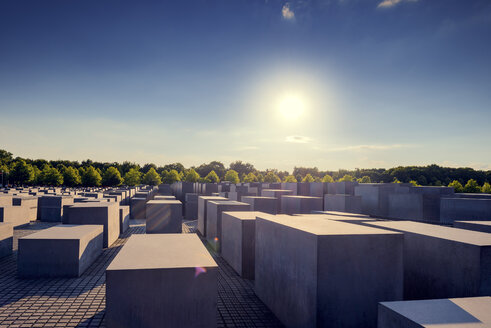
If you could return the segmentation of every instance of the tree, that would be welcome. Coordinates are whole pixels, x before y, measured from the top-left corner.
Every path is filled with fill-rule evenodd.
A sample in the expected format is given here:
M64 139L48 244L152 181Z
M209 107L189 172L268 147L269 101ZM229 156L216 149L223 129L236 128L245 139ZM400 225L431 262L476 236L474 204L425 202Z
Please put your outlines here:
M243 182L247 183L254 182L258 182L258 180L255 174L251 172L249 173L244 177Z
M330 175L326 174L322 179L322 182L333 183L334 181L334 180Z
M63 177L61 173L55 168L52 167L46 164L41 172L41 176L40 179L42 183L42 184L50 186L58 186L63 184Z
M78 170L70 166L63 171L62 172L63 177L64 185L72 187L77 186L81 184L81 177Z
M362 178L358 179L358 182L361 183L371 183L371 178L368 176L363 176Z
M302 180L303 183L310 183L315 181L314 179L310 173L307 173L307 174Z
M119 171L117 168L111 166L111 167L107 168L103 175L102 180L102 184L105 186L119 186L122 184L123 180Z
M491 194L491 187L490 183L487 182L483 184L482 188L481 192L482 190L482 193L486 193Z
M410 180L409 183L413 186L419 186L417 182L418 181L412 180Z
M286 183L291 182L289 183L293 182L297 182L297 180L293 175L289 175L285 177L284 182L288 182Z
M151 168L154 168L154 170L157 170L157 166L155 164L151 163L146 163L148 164L145 164L141 170L144 174L148 172Z
M481 192L481 188L478 184L476 180L470 178L464 187L464 192L467 193L477 193Z
M206 182L211 183L218 183L220 180L217 174L212 170L205 178Z
M272 171L267 172L267 173L264 178L264 182L269 183L277 183L281 182L280 178Z
M205 176L205 177L212 171L213 171L220 177L224 177L226 170L223 164L223 163L217 161L213 161L208 164L203 164L196 168L197 173L199 173L201 177Z
M102 178L100 174L93 166L89 166L84 170L84 174L82 176L82 184L87 187L92 186L100 186L101 184Z
M393 181L391 182L394 183L400 184L402 182L398 180L397 177L394 177Z
M173 164L168 164L163 167L162 170L162 171L166 171L170 172L172 170L177 170L175 171L180 172L184 170L186 168L180 163L171 163Z
M343 182L352 182L354 180L353 176L349 175L350 174L346 174L338 181Z
M199 174L193 169L190 169L185 176L184 181L189 182L198 182L200 178Z
M453 180L448 186L448 187L452 187L454 188L454 192L458 193L462 193L464 190L463 186L462 185L458 180Z
M230 165L230 170L234 170L235 171L240 175L244 174L245 175L252 173L256 171L253 165L249 163L245 163L239 160L238 161L232 162Z
M256 176L257 178L257 182L262 182L260 183L264 182L264 177L262 173L260 172L258 172Z
M129 170L124 176L124 184L128 186L135 186L141 183L141 172L136 168L133 167L129 169Z
M179 173L175 170L168 171L170 172L165 171L162 173L163 183L168 184L172 184L176 182L181 181L180 178Z
M240 182L239 176L237 171L236 171L232 169L226 172L224 179L224 181L227 181L231 183L236 184Z
M9 178L12 182L20 185L27 184L33 181L34 177L34 173L32 169L32 167L29 167L24 160L21 159L16 161L12 169L9 174Z
M161 184L161 178L160 176L152 166L145 175L144 175L142 180L144 184L150 185L154 185L153 186Z

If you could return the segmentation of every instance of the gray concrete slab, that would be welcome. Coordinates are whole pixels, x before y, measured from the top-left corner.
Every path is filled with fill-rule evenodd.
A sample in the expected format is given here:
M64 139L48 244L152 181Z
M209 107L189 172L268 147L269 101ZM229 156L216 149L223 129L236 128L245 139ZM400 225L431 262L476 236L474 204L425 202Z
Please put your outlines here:
M147 199L146 197L141 198L139 197L134 197L130 199L130 218L136 220L145 220L145 206Z
M11 254L12 254L13 246L13 225L9 223L0 223L0 258L7 256Z
M274 197L254 196L242 196L242 202L247 203L251 205L251 211L258 211L271 214L278 214L279 210L278 204L279 199Z
M207 233L206 228L207 230L207 205L209 201L217 201L219 200L224 201L228 200L227 198L216 196L199 196L198 199L198 225L197 227L200 234L204 237L206 237Z
M323 211L323 198L319 197L285 195L281 195L281 204L280 213L285 214L307 214L313 211Z
M130 207L126 205L121 205L119 208L119 212L120 230L120 234L122 234L127 231L128 227L129 229L130 219Z
M173 200L151 200L146 203L146 234L178 233L182 232L182 203L175 199Z
M482 232L491 233L491 221L454 221L454 227L457 228L476 231Z

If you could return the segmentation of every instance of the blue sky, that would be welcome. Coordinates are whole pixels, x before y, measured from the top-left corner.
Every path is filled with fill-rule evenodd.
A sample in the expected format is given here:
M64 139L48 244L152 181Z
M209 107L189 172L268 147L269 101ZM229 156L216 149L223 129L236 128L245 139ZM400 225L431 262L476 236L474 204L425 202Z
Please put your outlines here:
M385 167L432 164L491 169L491 2L467 0L345 0L287 1L267 0L178 1L72 0L52 1L0 0L0 147L23 157L53 159L153 162L159 165L178 161L188 166L219 159L226 164L238 159L250 162L260 169L275 168L290 170L295 166L316 166L322 169ZM294 115L284 113L282 103L293 98Z

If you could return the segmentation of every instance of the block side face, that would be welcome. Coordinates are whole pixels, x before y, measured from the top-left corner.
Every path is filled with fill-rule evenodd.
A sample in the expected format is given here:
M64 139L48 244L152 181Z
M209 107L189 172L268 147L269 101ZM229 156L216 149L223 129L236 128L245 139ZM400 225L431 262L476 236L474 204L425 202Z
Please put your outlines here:
M222 256L242 278L244 274L243 269L243 242L242 235L243 233L242 228L243 230L242 221L226 213L223 213L222 222L223 239L222 240Z
M481 247L480 274L481 278L479 290L479 296L487 296L491 295L491 246Z
M259 297L285 325L297 327L316 327L316 318L317 258L317 240L315 236L271 221L258 218L256 222L255 237L255 291Z
M382 304L378 304L378 319L377 328L391 328L395 327L402 328L423 328L424 326L418 324L412 321Z
M375 327L377 320L377 303L382 301L395 300L401 300L403 296L403 235L345 235L319 236L318 251L318 285L317 302L318 326L332 325L338 327Z
M79 243L79 270L78 274L79 276L83 274L97 258L102 252L103 246L103 232L101 231L97 236L93 237L86 241L82 240Z
M146 233L178 233L182 232L182 205L180 202L176 203L154 203L148 202L146 206Z
M255 279L255 220L242 221L242 267L243 277L247 279Z
M107 301L106 318L108 327L216 327L217 292L217 267L212 267L197 275L196 268L137 270L115 270L107 272L106 287Z
M12 225L8 223L0 223L0 258L3 257L10 255L13 251L13 225Z

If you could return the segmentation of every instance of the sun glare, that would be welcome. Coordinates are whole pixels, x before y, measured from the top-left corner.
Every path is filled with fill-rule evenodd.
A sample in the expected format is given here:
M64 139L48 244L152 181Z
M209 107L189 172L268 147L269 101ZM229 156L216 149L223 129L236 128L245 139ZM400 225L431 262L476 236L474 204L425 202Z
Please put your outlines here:
M281 115L286 119L291 120L295 120L301 117L305 110L305 105L301 98L295 95L289 95L282 98L279 103L278 108Z

